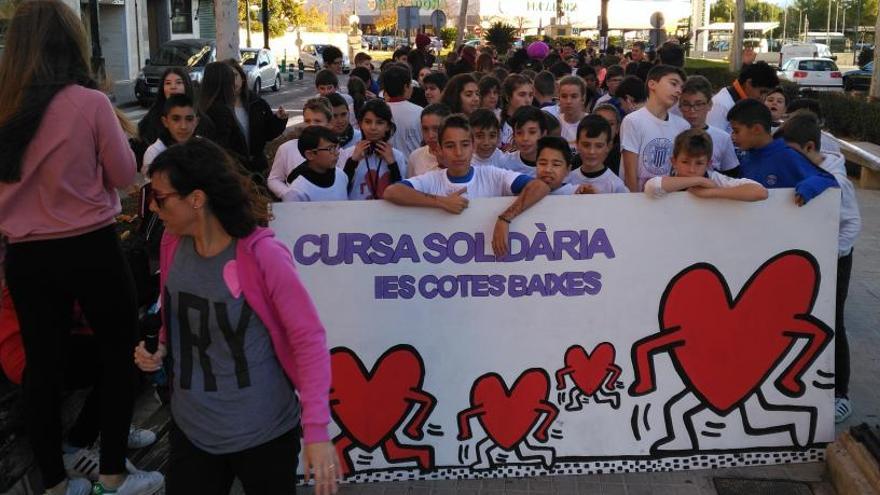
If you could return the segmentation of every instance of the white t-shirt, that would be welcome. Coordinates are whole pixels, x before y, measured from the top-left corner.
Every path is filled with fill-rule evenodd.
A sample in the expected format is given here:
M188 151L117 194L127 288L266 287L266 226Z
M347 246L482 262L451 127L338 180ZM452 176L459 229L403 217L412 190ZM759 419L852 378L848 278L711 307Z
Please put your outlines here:
M566 182L576 186L582 184L589 184L595 189L596 193L606 194L609 193L628 193L629 191L622 180L610 169L606 168L598 176L591 176L585 175L581 169L577 168L569 173L567 177Z
M523 161L520 155L520 151L516 151L507 153L503 155L503 156L495 166L532 177L536 176L536 166L534 165L530 166Z
M727 115L729 111L735 104L728 87L724 87L713 96L712 101L712 107L707 116L707 123L730 134L732 129L727 119Z
M160 139L158 139L148 147L144 152L143 161L141 172L146 177L149 167L158 155L167 149L167 146Z
M569 183L564 183L556 189L551 191L549 195L574 195L577 189L577 186Z
M386 187L391 184L390 172L384 160L377 154L365 156L359 161L355 172L349 197L350 200L358 200L377 199L381 197ZM395 148L393 154L402 178L407 177L407 163L405 155L399 150ZM353 153L353 148L342 149L337 163L337 167L344 170L344 166Z
M707 170L707 177L717 186L721 188L728 188L750 184L759 184L751 179L743 178L732 178L724 175L713 170ZM650 179L646 182L644 189L645 194L653 198L661 198L665 196L669 193L662 188L662 181L663 177L658 176Z
M661 120L654 115L644 107L624 117L620 132L622 150L638 154L638 170L639 190L643 189L645 182L652 177L668 175L671 171L671 159L674 141L678 134L689 129L690 125L683 119L667 113L667 120Z
M552 115L558 119L560 118L560 110L558 104L554 104L556 105L552 105L541 107L540 109L545 112L546 112L551 115Z
M353 148L356 144L362 140L362 132L358 129L354 128L353 131L352 140L345 144L345 146L341 149Z
M594 108L602 104L608 103L613 97L610 93L605 93L597 99Z
M739 165L739 161L736 155L730 134L714 126L708 125L705 130L712 140L713 144L713 152L710 166L712 170L723 171L727 171L735 168Z
M577 146L577 129L581 121L582 120L578 120L573 123L566 122L564 115L560 114L559 116L560 128L560 136L567 141L573 153L576 152Z
M403 182L418 191L439 196L447 196L467 186L467 191L462 195L470 199L504 196L511 196L517 194L531 178L527 176L495 167L471 167L467 175L463 177L452 178L448 177L448 170L436 170L407 180Z
M287 177L296 167L305 162L305 158L301 155L298 149L298 139L292 139L282 144L276 152L274 159L267 181L267 185L270 191L279 198L283 198L290 186L287 182Z
M504 157L505 153L500 150L496 148L493 152L488 158L484 159L480 158L475 152L472 157L471 166L500 166L500 162Z
M421 146L422 138L420 121L422 108L408 101L388 102L388 104L391 109L396 130L390 141L393 147L403 152L405 156L409 156L412 152Z
M514 137L514 131L512 127L509 123L505 122L504 121L501 131L499 148L503 148L513 143Z
M335 177L333 185L327 188L316 185L300 174L290 185L282 200L286 202L296 201L305 202L332 201L339 201L348 200L348 193L347 189L348 179L343 169L335 168Z
M410 154L407 163L407 168L408 178L417 176L436 169L440 168L436 157L430 151L429 146L426 145L417 149Z

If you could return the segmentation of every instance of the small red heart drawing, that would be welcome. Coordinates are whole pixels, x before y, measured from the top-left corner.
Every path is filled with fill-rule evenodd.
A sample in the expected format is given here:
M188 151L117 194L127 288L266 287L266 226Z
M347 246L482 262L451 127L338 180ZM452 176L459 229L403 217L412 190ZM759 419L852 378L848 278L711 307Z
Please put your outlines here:
M331 351L332 385L331 411L336 422L343 430L348 432L351 439L365 449L372 450L394 434L414 404L406 398L411 390L421 390L424 376L424 367L420 356L410 346L397 346L388 350L376 362L372 370L368 371L359 358L350 349L338 348Z
M371 199L379 199L383 198L385 189L391 184L390 171L386 170L383 175L379 176L377 169L368 169L365 179L365 184L361 187L368 187ZM373 189L375 185L376 190Z
M597 345L590 355L582 346L576 345L569 348L565 354L565 366L571 370L571 377L577 387L587 395L592 395L598 391L608 375L609 371L615 360L615 351L613 345L605 341ZM613 384L609 384L609 390L613 389Z
M530 369L521 374L509 390L499 374L492 373L482 376L476 380L472 389L471 398L472 406L483 408L483 414L479 415L478 419L487 435L500 447L506 450L510 450L525 438L537 423L547 406L541 405L548 400L550 389L550 380L546 373L539 369Z
M823 323L810 315L819 288L819 273L816 259L804 251L789 251L776 256L757 269L734 300L724 277L714 266L703 263L691 266L675 277L667 288L660 305L660 333L636 343L636 347L650 344L652 340L670 351L674 363L683 379L704 403L720 414L726 414L755 392L790 351L794 338L809 337L808 346L786 372L778 385L784 393L795 397L804 391L800 376L821 352L833 332ZM655 349L646 352L659 352Z

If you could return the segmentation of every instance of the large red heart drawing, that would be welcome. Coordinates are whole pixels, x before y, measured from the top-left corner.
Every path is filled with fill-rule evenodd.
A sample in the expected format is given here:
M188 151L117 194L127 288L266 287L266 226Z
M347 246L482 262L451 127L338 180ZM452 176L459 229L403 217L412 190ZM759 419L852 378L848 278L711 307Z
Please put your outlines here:
M817 294L819 278L818 267L813 257L801 251L790 251L772 258L759 268L744 285L736 299L732 299L726 280L714 266L706 264L694 265L676 276L667 288L660 306L660 325L664 332L676 332L678 337L670 349L673 359L683 379L691 384L691 389L719 414L726 414L752 394L783 359L791 348L793 337L786 333L800 327L795 320L809 316Z
M405 398L409 390L421 390L424 376L424 368L421 358L413 347L400 345L387 350L377 361L369 373L358 357L348 348L336 348L331 353L332 382L331 401L331 411L337 424L344 430L355 443L368 450L373 450L394 433L405 418L413 404Z
M549 398L550 384L549 378L544 370L533 369L525 371L517 379L509 390L502 378L497 374L493 373L482 376L475 381L471 396L472 406L483 407L483 414L477 416L485 432L497 445L506 450L510 450L525 438L536 424L542 415L541 403Z
M597 345L591 355L581 346L576 345L569 348L565 354L565 365L572 370L571 375L573 381L580 390L587 395L592 395L599 390L609 373L609 368L614 364L615 352L613 345L606 341Z

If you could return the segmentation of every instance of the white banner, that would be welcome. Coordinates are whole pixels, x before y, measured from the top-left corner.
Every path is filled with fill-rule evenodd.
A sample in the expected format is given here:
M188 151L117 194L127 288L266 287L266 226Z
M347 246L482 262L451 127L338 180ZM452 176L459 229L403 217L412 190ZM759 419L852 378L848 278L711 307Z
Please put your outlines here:
M512 222L510 259L495 261L490 240L496 217L513 199L474 200L460 217L437 210L397 207L381 201L275 204L273 228L290 249L327 329L333 369L332 432L345 472L354 481L425 478L429 479L683 469L819 459L822 443L833 440L833 336L839 193L830 190L799 209L790 190L774 190L764 203L702 200L681 192L657 201L635 194L548 197Z

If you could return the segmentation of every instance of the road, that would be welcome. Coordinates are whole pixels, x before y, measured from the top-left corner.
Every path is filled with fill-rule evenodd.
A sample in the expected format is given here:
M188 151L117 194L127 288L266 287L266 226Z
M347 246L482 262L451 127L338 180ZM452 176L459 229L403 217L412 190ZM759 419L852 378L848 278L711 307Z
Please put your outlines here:
M295 80L289 83L286 78L283 80L281 88L277 93L267 89L260 94L274 110L282 105L290 116L288 127L302 122L302 107L305 101L317 94L314 84L315 72L306 71L303 80L296 79L298 73L294 72ZM146 114L148 109L137 105L122 106L122 110L129 119L136 123ZM342 86L346 86L348 76L342 75L339 80Z

